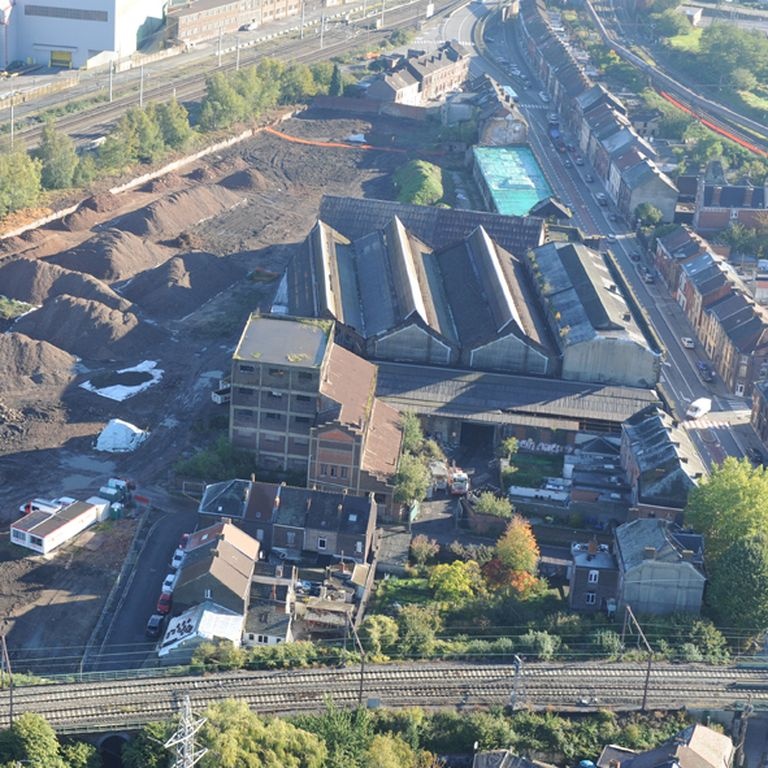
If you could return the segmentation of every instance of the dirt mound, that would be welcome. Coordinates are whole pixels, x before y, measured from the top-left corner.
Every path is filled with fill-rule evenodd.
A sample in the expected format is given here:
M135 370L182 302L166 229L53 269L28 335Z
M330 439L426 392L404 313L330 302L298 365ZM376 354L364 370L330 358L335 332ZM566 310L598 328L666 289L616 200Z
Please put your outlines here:
M112 221L111 226L141 237L169 237L238 205L243 199L240 195L222 188L201 185L187 190L180 191Z
M187 179L198 182L214 182L217 178L217 174L211 167L207 166L197 168L188 174L187 175Z
M78 356L97 360L134 358L141 355L164 338L162 332L155 327L140 321L135 314L112 309L99 302L63 295L46 302L40 309L19 319L13 329L36 339L44 340Z
M26 394L32 394L31 390L36 386L66 385L75 376L74 367L77 358L46 342L33 339L20 333L12 332L0 335L0 388L6 396L9 392L22 391Z
M106 285L88 274L83 274L40 260L22 257L0 264L0 284L3 294L14 299L36 305L40 305L47 299L57 295L64 294L98 301L114 309L127 309L129 304Z
M172 256L172 252L150 242L145 241L131 233L115 229L102 232L79 245L50 259L54 263L69 269L90 274L99 279L111 282L127 279L138 273L156 266Z
M267 180L258 170L252 169L247 169L236 172L225 178L219 184L229 190L238 190L242 189L247 190L263 191L267 190L269 184Z
M176 189L186 182L178 173L171 172L159 177L151 180L141 187L141 191L145 192L154 193L163 192Z
M91 228L102 218L102 214L112 211L119 207L120 203L117 197L109 192L105 191L82 201L75 212L65 217L62 221L62 226L69 231L80 231Z
M125 289L125 296L153 316L164 318L181 318L192 312L220 292L234 283L244 275L244 270L225 258L218 258L210 253L186 253L174 258L159 267L136 277Z

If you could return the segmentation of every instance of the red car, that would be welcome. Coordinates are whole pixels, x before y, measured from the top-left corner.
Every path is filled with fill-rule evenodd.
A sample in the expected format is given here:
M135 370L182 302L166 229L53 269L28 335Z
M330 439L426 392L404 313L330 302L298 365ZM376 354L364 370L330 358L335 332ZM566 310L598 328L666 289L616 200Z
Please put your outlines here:
M158 614L164 615L170 613L172 605L172 595L164 592L160 596L157 603L156 610Z

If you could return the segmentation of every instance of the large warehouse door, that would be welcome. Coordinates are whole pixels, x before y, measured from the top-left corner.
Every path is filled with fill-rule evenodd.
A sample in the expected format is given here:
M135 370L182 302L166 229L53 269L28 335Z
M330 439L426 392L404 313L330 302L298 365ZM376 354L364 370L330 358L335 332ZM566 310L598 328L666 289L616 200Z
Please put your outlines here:
M50 52L50 66L53 67L72 68L72 55L71 51L60 51L54 50Z

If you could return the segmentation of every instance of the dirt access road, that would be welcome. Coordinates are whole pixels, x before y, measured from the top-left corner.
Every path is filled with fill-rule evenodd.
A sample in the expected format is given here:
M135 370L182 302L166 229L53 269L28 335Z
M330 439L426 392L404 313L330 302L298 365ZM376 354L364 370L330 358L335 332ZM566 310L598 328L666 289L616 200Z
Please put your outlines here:
M62 656L62 668L74 665L122 561L135 524L129 519L106 527L91 550L81 539L49 560L24 555L7 543L8 523L17 516L18 505L28 497L94 494L110 475L130 478L158 507L173 508L175 502L167 487L173 463L224 432L227 415L210 401L210 390L229 367L230 356L249 312L268 308L291 249L312 227L322 194L392 198L391 172L407 159L403 153L305 145L264 133L225 152L120 196L97 193L67 220L0 242L0 294L38 307L0 335L0 506L4 538L0 552L0 619L5 618L10 649L29 658L35 649ZM409 142L430 140L423 127L382 119L331 119L326 115L308 112L281 125L281 131L303 139L340 143L349 134L364 133L370 143L390 147L396 134ZM87 379L103 384L130 383L118 371L153 359L164 373L160 383L123 402L106 399L79 387ZM96 453L93 441L110 418L121 418L151 433L134 454Z

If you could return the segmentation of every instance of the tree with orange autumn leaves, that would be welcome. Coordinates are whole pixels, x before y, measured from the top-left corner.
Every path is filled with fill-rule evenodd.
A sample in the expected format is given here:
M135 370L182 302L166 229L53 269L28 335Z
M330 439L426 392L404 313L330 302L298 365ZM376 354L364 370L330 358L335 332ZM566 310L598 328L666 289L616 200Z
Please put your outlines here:
M540 553L535 537L529 522L517 514L512 517L505 531L496 544L494 557L483 566L483 575L490 589L505 592L522 599L533 596L540 588L541 582L536 575Z

